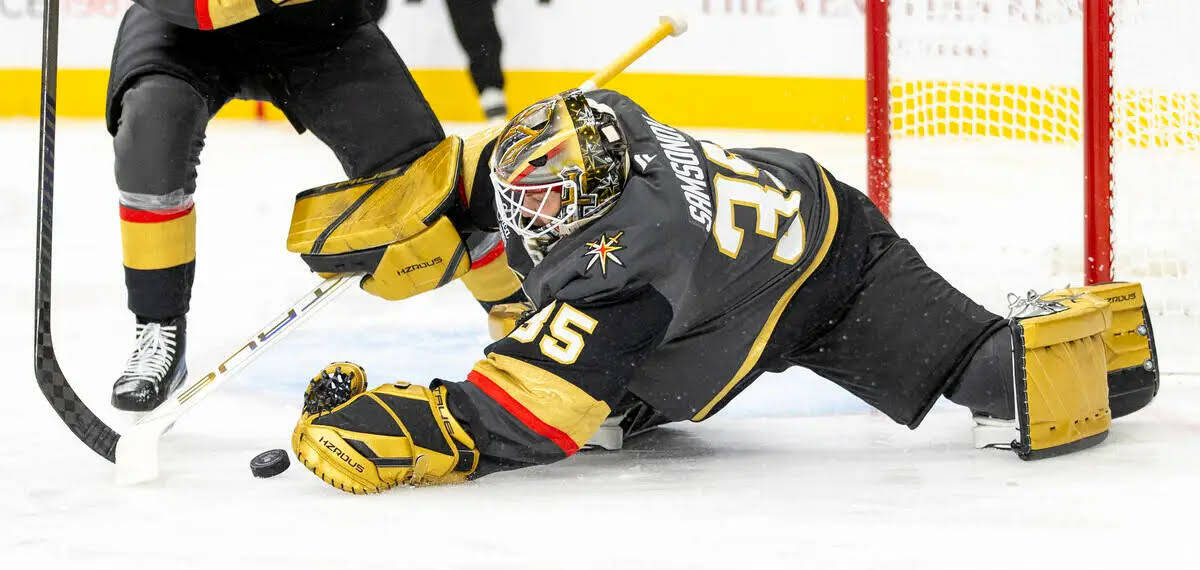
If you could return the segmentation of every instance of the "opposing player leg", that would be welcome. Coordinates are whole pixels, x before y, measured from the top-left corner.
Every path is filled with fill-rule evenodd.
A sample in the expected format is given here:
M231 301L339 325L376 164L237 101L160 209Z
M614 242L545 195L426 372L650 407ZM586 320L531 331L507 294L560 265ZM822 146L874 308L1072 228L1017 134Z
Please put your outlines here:
M123 248L130 310L140 317L155 320L169 319L187 312L195 260L195 217L193 199L198 161L210 112L205 101L194 87L184 80L164 73L141 76L121 94L122 111L114 138L116 180L120 194Z
M298 120L334 152L348 177L355 178L409 164L445 138L441 125L405 65L389 41L375 23L367 23L328 44L324 42L292 47L286 52L278 54L277 68L281 71L285 89L277 95L276 103Z
M123 260L129 307L136 317L135 347L113 389L112 404L122 410L143 411L155 408L185 377L186 320L195 265L195 215L192 198L196 185L196 171L208 121L223 102L218 85L203 78L214 76L202 59L212 54L194 45L203 36L166 23L136 5L129 8L118 35L109 90L108 125L114 137L115 173L119 193Z

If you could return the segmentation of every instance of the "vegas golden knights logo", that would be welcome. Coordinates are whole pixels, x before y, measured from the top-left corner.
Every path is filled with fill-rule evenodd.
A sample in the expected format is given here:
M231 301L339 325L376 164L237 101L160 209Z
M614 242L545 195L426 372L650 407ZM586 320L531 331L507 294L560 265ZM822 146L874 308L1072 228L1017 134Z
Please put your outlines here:
M590 258L584 271L590 270L598 262L602 276L606 277L607 273L607 265L610 260L617 265L624 266L622 261L614 253L626 247L617 244L624 232L619 232L610 238L606 234L602 234L596 241L590 242L585 244L588 249L582 256Z

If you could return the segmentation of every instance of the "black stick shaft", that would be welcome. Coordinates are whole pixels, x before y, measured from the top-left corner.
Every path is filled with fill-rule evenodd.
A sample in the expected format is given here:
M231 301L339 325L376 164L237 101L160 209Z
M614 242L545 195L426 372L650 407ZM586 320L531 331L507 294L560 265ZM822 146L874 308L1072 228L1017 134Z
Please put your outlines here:
M58 53L59 0L44 0L40 127L40 165L38 195L35 278L35 375L40 388L55 411L74 434L90 448L110 461L115 461L115 449L119 436L92 412L80 399L71 387L61 370L55 355L51 333L51 291L54 163Z

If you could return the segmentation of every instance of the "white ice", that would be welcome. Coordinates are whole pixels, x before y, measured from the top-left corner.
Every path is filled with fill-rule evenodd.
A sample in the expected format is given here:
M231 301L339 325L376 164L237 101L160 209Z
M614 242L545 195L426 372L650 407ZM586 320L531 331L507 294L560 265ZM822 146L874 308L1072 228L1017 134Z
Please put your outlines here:
M286 448L303 387L311 373L330 360L347 359L364 363L374 381L461 378L487 341L482 312L458 285L406 302L388 303L352 291L178 423L162 443L163 478L147 487L115 487L111 466L78 443L52 412L33 382L31 341L37 127L34 121L0 122L4 171L0 181L0 266L5 273L0 348L9 373L0 407L5 444L0 456L0 565L6 568L83 567L236 568L942 568L1070 565L1097 568L1186 566L1191 559L1200 427L1191 407L1200 401L1198 377L1168 373L1158 399L1144 412L1116 421L1108 440L1096 448L1061 458L1026 463L1007 452L973 451L966 412L941 404L916 432L897 425L809 373L797 370L762 379L712 421L668 427L620 452L583 453L556 465L500 474L461 486L396 490L374 497L345 496L296 466L272 480L252 479L246 463L262 449ZM343 177L336 162L312 136L297 137L282 124L216 123L211 128L200 171L198 267L187 351L193 372L212 364L317 280L283 246L294 192ZM107 406L109 389L131 346L132 323L124 302L111 140L99 122L64 121L59 124L54 277L54 334L63 370L93 409L116 427L129 422ZM1004 212L971 208L982 201L997 209L1006 203L963 192L939 202L934 194L897 204L896 224L951 281L999 312L1005 291L1058 286L1054 272L1022 272L1022 259L1004 259L1002 271L979 261L1000 245L997 237L966 229L1003 227ZM862 186L863 146L860 137L719 131L703 133L727 145L777 145L812 153L844 181ZM1176 335L1170 360L1183 363L1197 337ZM1072 249L1074 236L1048 229L1053 248Z

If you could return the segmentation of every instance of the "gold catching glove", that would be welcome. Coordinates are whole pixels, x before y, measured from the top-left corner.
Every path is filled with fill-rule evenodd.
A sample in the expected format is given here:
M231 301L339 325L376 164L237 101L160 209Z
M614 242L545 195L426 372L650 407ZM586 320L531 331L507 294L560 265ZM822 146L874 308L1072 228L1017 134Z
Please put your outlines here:
M343 362L328 365L313 379L305 393L304 410L293 432L292 447L299 461L325 482L344 491L357 494L376 493L398 485L431 485L464 481L478 467L478 454L473 441L447 409L445 388L433 389L406 383L386 384L366 392L366 373L357 365Z

